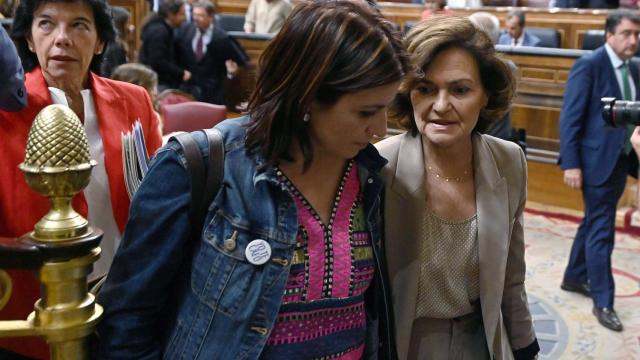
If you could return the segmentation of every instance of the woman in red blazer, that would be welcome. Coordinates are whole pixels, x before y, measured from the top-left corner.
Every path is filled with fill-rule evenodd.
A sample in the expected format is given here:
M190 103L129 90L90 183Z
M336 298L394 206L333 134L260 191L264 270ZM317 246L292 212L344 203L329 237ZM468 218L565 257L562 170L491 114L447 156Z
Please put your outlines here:
M121 148L121 133L130 130L136 120L140 120L146 139L147 151L151 154L162 144L160 128L147 93L142 87L97 76L105 43L116 37L105 0L84 0L76 2L55 2L47 0L23 0L16 13L12 34L25 69L28 106L21 111L13 113L0 111L0 226L0 237L18 237L32 230L35 224L49 210L48 200L29 189L18 166L25 159L25 148L29 130L35 117L42 108L53 103L67 104L83 121L89 140L92 157L100 164L93 170L90 186L72 200L74 208L94 225L106 230L101 245L106 250L102 255L103 266L97 265L94 270L102 269L96 276L104 275L110 263L109 248L113 252L126 223L130 203L124 181ZM25 319L32 310L34 302L40 297L39 286L33 271L10 271L14 289L9 303L0 312L0 319ZM37 358L48 358L48 350L44 342L33 338L0 339L0 348Z

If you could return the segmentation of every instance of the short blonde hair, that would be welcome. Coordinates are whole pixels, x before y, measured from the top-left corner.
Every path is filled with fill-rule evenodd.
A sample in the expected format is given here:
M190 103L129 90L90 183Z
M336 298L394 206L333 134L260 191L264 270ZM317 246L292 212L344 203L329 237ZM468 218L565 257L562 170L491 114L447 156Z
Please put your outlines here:
M416 135L418 131L413 114L413 109L410 99L410 92L424 79L425 71L431 64L437 55L446 49L459 48L468 52L475 59L478 66L483 87L488 97L488 104L480 113L480 118L474 130L482 132L493 122L498 120L509 110L515 90L515 79L508 65L496 53L493 43L486 33L477 29L468 18L449 16L439 16L418 23L408 34L405 43L415 72L409 74L401 84L399 92L390 107L390 117L397 119L401 126Z

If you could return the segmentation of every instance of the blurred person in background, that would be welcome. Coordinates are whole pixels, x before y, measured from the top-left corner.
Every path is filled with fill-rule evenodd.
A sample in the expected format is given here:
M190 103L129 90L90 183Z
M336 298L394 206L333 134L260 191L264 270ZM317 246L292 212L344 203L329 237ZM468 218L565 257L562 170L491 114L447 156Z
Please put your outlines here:
M225 104L224 89L224 79L234 77L238 71L239 66L246 66L247 56L222 29L215 26L215 6L206 0L193 4L193 23L181 27L176 33L178 63L193 74L191 80L182 85L180 89L188 91L199 101L223 105Z
M130 204L124 181L122 158L121 132L130 130L136 119L140 121L146 137L147 149L152 155L162 142L158 122L146 91L141 87L98 77L105 43L114 40L116 35L107 4L102 0L74 0L68 1L22 0L16 12L12 32L26 75L25 83L29 105L19 112L11 113L0 111L0 173L4 175L0 181L0 237L17 237L33 230L34 225L49 209L49 200L30 190L18 165L24 160L27 137L34 118L47 105L60 104L69 106L83 123L89 142L91 156L98 164L92 171L89 185L73 198L73 206L81 215L87 217L90 225L101 229L105 232L101 244L102 252L88 280L95 281L107 273L125 225ZM32 271L10 271L14 288L13 293L6 307L0 311L0 319L26 319L40 295L38 281ZM48 358L48 349L42 340L31 338L0 339L0 347L36 358Z
M424 3L424 9L421 15L421 20L427 20L435 16L450 16L455 14L451 9L446 7L446 0L430 0L425 2Z
M520 10L513 10L508 12L506 18L506 32L502 34L498 40L498 44L502 45L519 46L540 46L541 40L533 34L528 33L525 28L525 13Z
M126 63L128 64L123 64L115 68L111 76L112 80L122 81L141 86L146 90L154 107L154 110L159 121L160 131L162 134L162 119L155 105L157 100L158 92L158 77L154 70L143 64L137 63Z
M285 20L291 11L293 6L289 0L251 0L245 18L244 31L249 33L253 32L258 33L277 33L282 26Z
M128 54L129 48L127 42L128 37L131 29L129 23L130 16L129 11L125 8L117 6L113 6L111 10L112 15L117 34L116 39L107 43L104 54L101 70L101 75L105 77L111 77L112 72L117 66L129 62Z
M197 0L187 0L184 2L185 8L185 20L184 24L188 24L193 22L193 4L197 2Z
M499 38L500 34L499 19L494 15L488 12L477 12L469 15L469 20L477 27L481 30L486 32L494 44L496 44ZM485 134L494 136L503 139L517 142L518 140L515 129L512 128L511 111L509 110L500 120L492 122L485 132ZM514 62L508 59L503 60L509 65L515 80L517 77L517 68Z
M469 15L469 19L475 26L481 30L486 32L489 37L494 44L497 44L500 34L500 26L499 19L494 15L488 12L480 11Z
M12 18L17 7L19 3L19 0L4 0L0 1L0 19L7 18Z
M449 9L462 8L479 8L483 6L483 4L482 0L446 0L446 5Z
M191 72L178 65L176 55L174 29L177 29L185 20L185 9L183 0L164 0L160 6L158 12L150 15L142 26L142 44L139 55L139 61L144 64L149 66L158 74L159 82L158 87L160 91L171 88L175 89L179 88L182 83L190 80L192 76Z

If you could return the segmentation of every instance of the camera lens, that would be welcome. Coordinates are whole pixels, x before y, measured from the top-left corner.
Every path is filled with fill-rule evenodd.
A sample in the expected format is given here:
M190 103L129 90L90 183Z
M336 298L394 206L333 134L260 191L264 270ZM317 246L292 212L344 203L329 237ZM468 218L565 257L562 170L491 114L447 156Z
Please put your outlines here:
M601 99L603 106L602 115L603 113L603 118L606 124L613 127L625 127L629 125L636 126L640 125L640 102L632 101L617 100L614 98L606 97Z
M616 100L615 98L611 97L604 97L601 99L602 105L603 103L603 108L602 112L604 121L607 125L612 127L616 127L616 125L614 121L613 112L613 106Z

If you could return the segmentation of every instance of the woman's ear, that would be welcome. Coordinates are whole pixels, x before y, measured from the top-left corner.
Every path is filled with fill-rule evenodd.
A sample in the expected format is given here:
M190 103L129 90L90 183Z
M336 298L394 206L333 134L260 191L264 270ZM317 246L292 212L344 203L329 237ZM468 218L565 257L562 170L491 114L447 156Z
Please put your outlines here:
M31 52L35 53L35 47L32 38L31 34L28 34L26 37L27 45L28 43L28 48Z
M103 53L104 47L105 47L105 43L103 42L104 41L98 40L95 47L94 53L95 55L99 55L99 54Z

